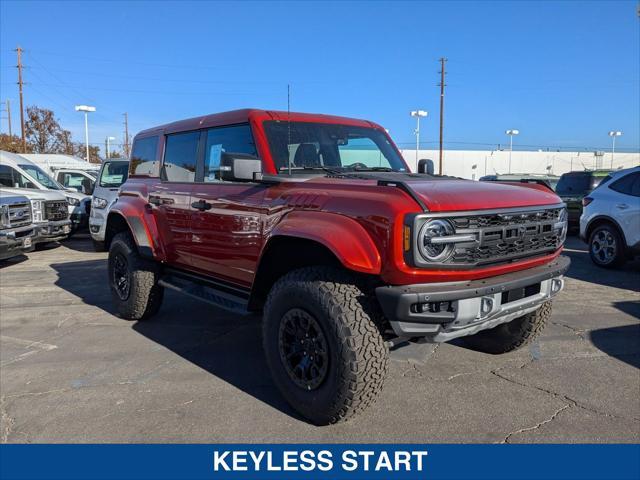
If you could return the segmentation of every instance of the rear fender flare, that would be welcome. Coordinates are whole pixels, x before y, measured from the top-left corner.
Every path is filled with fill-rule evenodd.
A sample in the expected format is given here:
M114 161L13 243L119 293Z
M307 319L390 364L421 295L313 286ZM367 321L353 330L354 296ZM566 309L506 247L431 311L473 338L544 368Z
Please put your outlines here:
M302 211L294 211L284 217L269 234L265 245L269 244L269 239L280 236L296 237L314 241L327 247L335 256L345 268L362 273L373 274L379 274L381 270L381 257L379 251L368 232L356 221L348 217L333 213Z

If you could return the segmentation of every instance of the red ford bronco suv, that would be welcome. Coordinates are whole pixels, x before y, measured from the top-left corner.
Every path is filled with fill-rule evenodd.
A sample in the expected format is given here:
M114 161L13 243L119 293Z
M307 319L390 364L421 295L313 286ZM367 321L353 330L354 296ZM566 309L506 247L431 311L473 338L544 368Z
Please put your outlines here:
M109 249L108 270L112 296L120 316L132 320L147 320L160 309L164 288L175 289L235 312L263 312L263 343L266 360L278 389L295 410L316 424L330 424L352 417L372 403L384 383L390 347L417 337L438 343L464 336L471 348L495 354L513 351L537 337L551 313L551 300L562 288L569 260L560 255L568 226L565 206L553 192L541 185L484 183L411 172L383 127L369 121L323 115L256 110L239 110L180 121L143 131L134 139L129 174L107 219L105 242Z

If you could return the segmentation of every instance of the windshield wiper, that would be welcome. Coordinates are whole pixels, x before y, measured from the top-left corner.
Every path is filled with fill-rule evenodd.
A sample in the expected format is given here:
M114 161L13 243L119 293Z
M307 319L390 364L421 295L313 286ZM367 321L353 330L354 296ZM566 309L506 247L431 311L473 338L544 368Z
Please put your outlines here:
M353 167L354 172L355 171L369 171L388 172L393 172L397 171L390 167L384 167L378 166L380 167Z

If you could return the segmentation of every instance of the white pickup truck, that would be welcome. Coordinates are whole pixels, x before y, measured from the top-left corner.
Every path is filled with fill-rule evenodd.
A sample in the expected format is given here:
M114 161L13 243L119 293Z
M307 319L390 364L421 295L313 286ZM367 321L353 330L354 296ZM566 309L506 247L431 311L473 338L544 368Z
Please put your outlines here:
M33 242L34 226L32 221L31 204L27 197L0 190L0 260L5 260L33 250L34 246Z

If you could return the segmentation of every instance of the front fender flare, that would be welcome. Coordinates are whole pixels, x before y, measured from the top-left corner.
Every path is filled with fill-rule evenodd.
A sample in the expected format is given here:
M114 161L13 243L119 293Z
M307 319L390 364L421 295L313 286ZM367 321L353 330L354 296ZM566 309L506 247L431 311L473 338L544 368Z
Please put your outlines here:
M317 242L327 247L347 269L369 274L379 274L381 270L381 256L369 233L357 222L349 217L332 213L304 211L294 211L285 216L270 233L266 243L273 237L280 236L303 238Z

